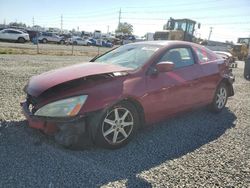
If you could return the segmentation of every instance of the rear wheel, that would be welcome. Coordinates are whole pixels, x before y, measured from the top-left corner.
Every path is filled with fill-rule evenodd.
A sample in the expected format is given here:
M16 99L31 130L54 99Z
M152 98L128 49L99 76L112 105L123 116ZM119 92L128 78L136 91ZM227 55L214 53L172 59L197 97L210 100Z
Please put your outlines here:
M19 38L18 39L19 44L20 43L24 43L25 41L25 39L21 37Z
M44 38L42 41L43 43L47 43L48 42L47 39Z
M225 83L221 83L217 89L212 103L209 108L212 112L217 112L217 113L221 111L222 111L222 110L225 106L227 102L228 96L228 91L227 87Z
M77 42L75 41L74 40L73 45L77 45Z
M66 41L62 40L61 39L60 44L64 44L65 42Z
M131 139L136 132L139 123L139 119L137 111L135 107L131 104L126 102L122 102L108 109L104 114L100 120L95 141L98 145L107 148L112 149L116 149L121 147L127 144Z

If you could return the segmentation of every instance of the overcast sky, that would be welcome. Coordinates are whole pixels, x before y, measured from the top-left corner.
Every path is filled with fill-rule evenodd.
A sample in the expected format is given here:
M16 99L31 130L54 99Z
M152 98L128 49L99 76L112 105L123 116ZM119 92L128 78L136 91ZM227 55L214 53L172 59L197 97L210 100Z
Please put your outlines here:
M47 27L61 27L61 15L63 15L63 29L76 29L87 31L101 30L104 34L107 30L114 31L117 27L120 7L121 9L121 22L126 22L131 23L134 27L134 34L141 36L148 32L154 32L158 30L162 30L163 26L170 17L177 18L190 18L202 24L200 29L195 32L196 36L200 36L203 38L208 38L210 27L213 27L211 40L223 41L228 40L236 42L238 37L246 37L250 36L250 0L173 0L152 0L148 1L144 0L99 0L88 0L90 1L76 0L67 1L61 0L0 0L0 23L18 22L22 22L32 26L33 22L33 16L35 25L39 25Z

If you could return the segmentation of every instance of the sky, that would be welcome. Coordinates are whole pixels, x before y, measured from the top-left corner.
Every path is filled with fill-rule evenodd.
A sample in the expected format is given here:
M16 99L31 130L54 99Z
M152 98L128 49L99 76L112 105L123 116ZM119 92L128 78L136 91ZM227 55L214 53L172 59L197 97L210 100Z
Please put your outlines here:
M207 39L212 26L211 40L215 40L224 42L225 40L237 42L237 37L250 37L250 0L176 0L172 1L168 0L93 0L86 1L80 0L22 0L0 0L0 24L14 22L22 22L28 25L33 26L33 20L35 25L40 25L46 27L56 27L61 28L61 19L63 29L74 29L82 31L88 31L101 30L103 33L112 32L117 28L119 20L119 11L121 8L121 22L126 22L133 25L134 35L142 36L149 32L153 32L162 30L164 25L170 17L176 18L189 18L194 20L201 24L201 28L195 31L196 37Z

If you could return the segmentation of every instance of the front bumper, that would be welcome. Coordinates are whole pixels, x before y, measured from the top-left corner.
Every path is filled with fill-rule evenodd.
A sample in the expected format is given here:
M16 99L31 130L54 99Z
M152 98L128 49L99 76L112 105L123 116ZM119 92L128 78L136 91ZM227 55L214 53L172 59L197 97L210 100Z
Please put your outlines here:
M33 128L41 130L45 133L48 134L54 134L60 130L60 126L63 125L70 124L74 124L80 120L83 121L84 117L83 116L67 117L62 117L58 118L52 117L48 117L36 116L30 112L29 107L29 105L27 101L23 102L20 103L20 104L22 108L22 111L24 115L28 121L30 127Z
M26 102L22 102L21 105L23 113L27 119L30 127L33 128L41 130L45 133L49 135L53 135L55 139L56 142L64 146L69 147L81 147L84 145L88 145L92 142L91 141L89 134L87 133L86 126L86 117L78 116L74 117L56 118L46 117L42 117L36 116L31 113L29 109L29 104L26 100Z

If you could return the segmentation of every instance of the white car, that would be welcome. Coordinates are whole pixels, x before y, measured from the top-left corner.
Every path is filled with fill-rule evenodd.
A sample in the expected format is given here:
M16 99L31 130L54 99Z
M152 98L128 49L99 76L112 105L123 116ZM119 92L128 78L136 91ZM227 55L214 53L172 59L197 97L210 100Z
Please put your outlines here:
M29 34L24 32L20 30L14 29L4 29L0 31L0 40L16 41L20 43L23 43L30 40L29 35Z
M91 45L91 41L87 40L89 39L84 39L80 37L73 37L69 39L69 43L75 45L87 45L87 46Z
M38 38L39 42L46 43L50 42L52 43L56 43L65 44L65 40L64 38L59 36L55 33L51 32L42 32Z
M237 62L236 62L234 57L233 56L230 52L222 51L214 51L215 53L224 59L228 61L228 65L233 68L237 68Z

